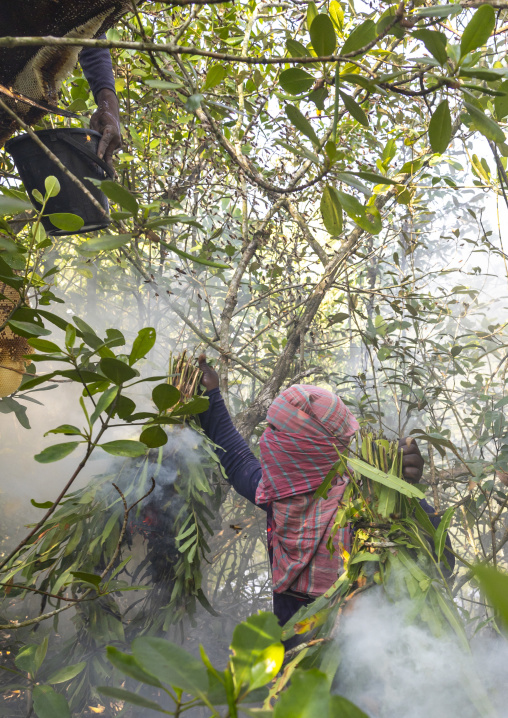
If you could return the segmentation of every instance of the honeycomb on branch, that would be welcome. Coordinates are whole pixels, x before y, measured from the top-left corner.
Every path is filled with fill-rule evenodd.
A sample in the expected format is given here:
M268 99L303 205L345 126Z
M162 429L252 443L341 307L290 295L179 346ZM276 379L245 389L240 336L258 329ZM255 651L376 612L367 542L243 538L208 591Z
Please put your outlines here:
M34 352L33 348L28 344L26 339L16 334L6 325L0 333L0 398L6 397L17 391L21 383L28 360L23 356ZM15 306L19 303L20 295L15 289L1 282L0 285L0 305L0 327L4 324Z

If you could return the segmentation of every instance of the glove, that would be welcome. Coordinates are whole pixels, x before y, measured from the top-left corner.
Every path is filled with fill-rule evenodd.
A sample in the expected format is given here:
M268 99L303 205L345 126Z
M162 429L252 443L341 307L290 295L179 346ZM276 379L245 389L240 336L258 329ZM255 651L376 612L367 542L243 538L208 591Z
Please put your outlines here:
M198 358L198 366L202 373L201 383L205 388L207 392L219 387L219 377L216 371L207 363L205 354L201 354Z
M118 100L115 93L111 89L104 88L98 92L97 97L98 106L90 121L90 128L102 134L97 153L100 158L104 158L108 165L113 167L112 158L114 152L122 146L121 132Z

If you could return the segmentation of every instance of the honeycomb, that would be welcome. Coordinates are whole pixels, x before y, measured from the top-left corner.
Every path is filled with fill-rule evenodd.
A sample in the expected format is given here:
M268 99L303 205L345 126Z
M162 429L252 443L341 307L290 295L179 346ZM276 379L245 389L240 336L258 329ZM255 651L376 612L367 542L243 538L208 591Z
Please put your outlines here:
M28 344L26 339L15 334L7 325L0 333L0 398L8 396L17 391L21 383L28 360L24 359L24 355L31 354L34 350ZM4 296L0 298L0 326L5 322L13 307L20 299L19 293L12 287L0 282L0 294Z

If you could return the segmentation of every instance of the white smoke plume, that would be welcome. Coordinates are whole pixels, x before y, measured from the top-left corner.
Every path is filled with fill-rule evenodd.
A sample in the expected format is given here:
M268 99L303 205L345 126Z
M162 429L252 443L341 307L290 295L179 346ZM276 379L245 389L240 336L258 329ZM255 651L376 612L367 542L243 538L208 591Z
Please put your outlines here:
M492 633L478 635L471 643L471 654L466 653L452 634L435 637L423 626L411 625L405 619L411 607L409 603L390 603L382 589L375 587L357 598L352 609L342 616L336 638L337 648L341 653L341 662L334 684L334 692L346 696L372 718L481 718L499 718L508 715L508 682L505 677L508 664L508 642L502 637L493 637Z

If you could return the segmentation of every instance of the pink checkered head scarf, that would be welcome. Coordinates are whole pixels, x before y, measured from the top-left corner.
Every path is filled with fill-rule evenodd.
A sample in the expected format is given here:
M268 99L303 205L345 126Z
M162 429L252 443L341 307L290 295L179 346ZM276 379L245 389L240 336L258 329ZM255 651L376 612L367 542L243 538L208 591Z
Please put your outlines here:
M261 504L313 491L317 489L338 457L336 449L343 451L347 448L352 437L359 427L358 422L340 398L328 390L316 386L296 384L282 392L268 409L267 418L269 426L262 435L260 442L262 477L256 493L256 503Z

